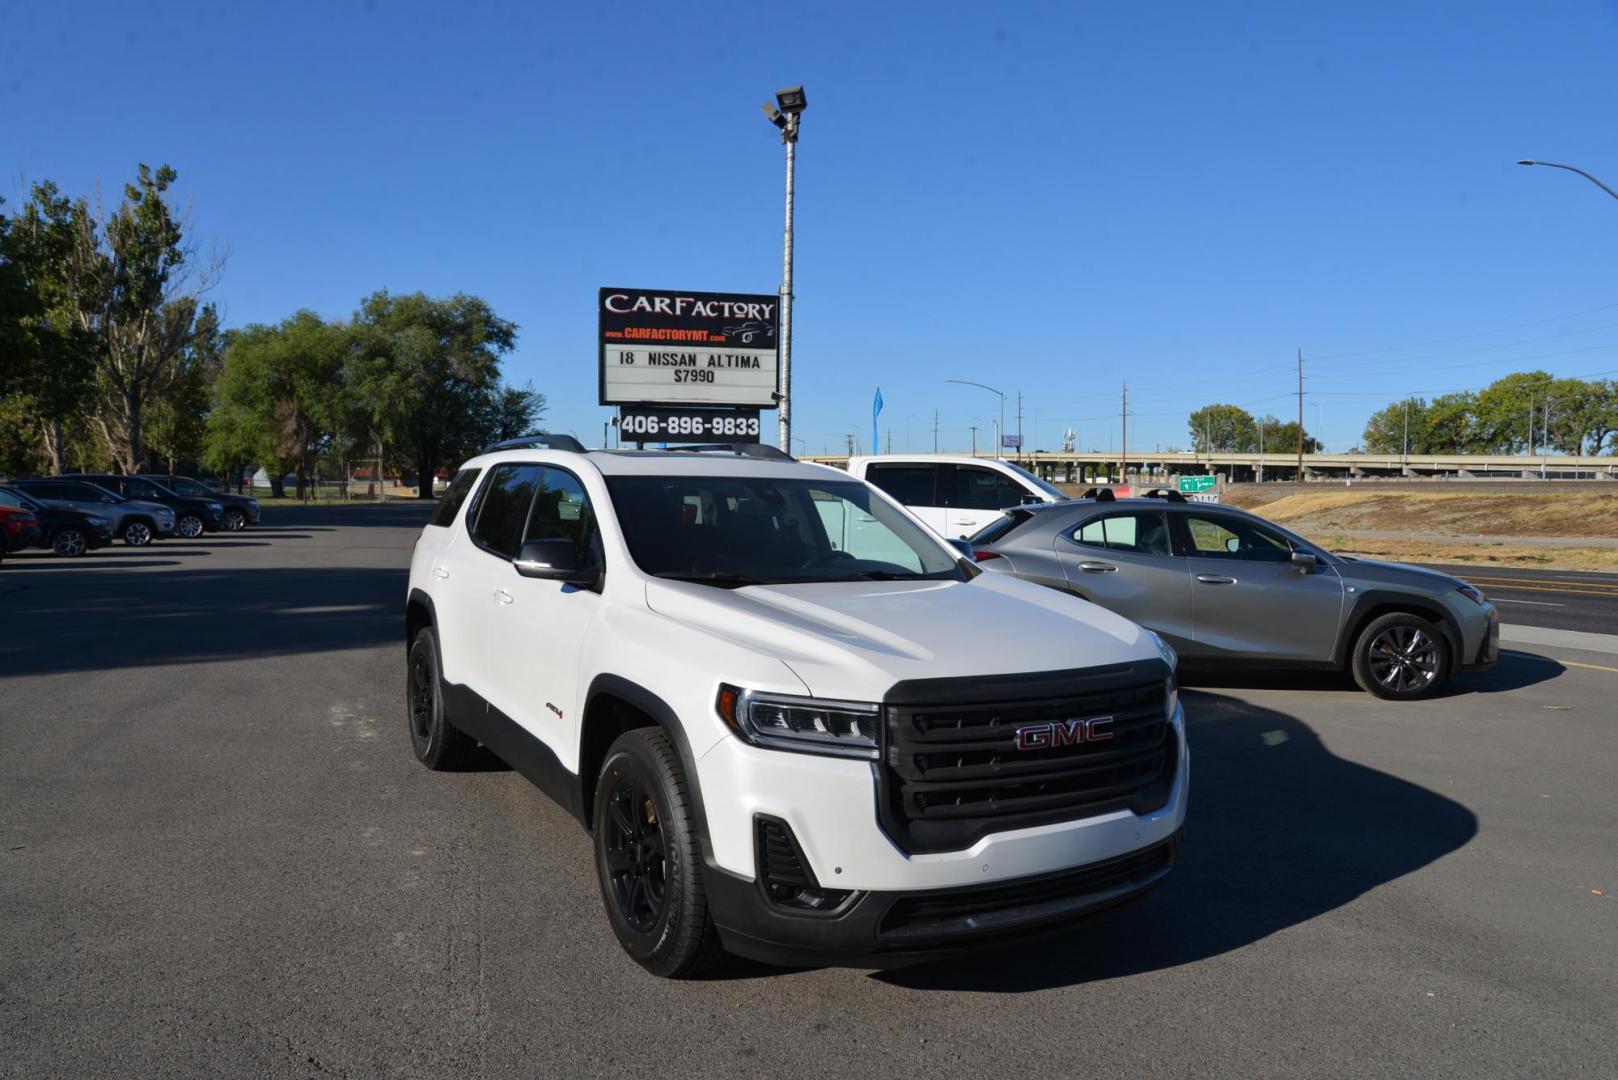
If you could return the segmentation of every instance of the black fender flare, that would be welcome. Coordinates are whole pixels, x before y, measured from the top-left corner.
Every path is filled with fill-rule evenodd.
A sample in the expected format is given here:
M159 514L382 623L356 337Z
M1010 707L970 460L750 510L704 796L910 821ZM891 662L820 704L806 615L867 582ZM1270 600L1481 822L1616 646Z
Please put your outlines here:
M1436 625L1444 636L1450 652L1449 661L1451 673L1465 662L1461 654L1463 640L1458 624L1437 600L1416 594L1391 590L1373 589L1359 593L1342 623L1342 632L1335 659L1337 667L1347 669L1362 626L1370 612L1378 608L1398 609L1424 618Z
M684 728L673 708L654 692L621 676L603 673L592 680L585 695L581 716L590 716L592 702L598 697L608 695L621 699L651 717L658 727L665 731L674 745L687 781L694 821L703 858L710 865L714 865L704 800L696 767L696 758ZM580 784L582 805L582 792L587 785L593 785L595 777L584 777L582 770L585 731L581 722L579 737ZM587 820L592 810L585 807L584 813Z

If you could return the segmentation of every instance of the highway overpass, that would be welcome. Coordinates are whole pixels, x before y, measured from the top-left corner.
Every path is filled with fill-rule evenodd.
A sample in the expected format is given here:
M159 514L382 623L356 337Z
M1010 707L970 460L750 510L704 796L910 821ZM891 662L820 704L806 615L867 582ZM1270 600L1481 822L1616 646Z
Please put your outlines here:
M1506 455L1414 455L1350 453L1319 453L1303 455L1302 479L1404 477L1421 478L1558 479L1602 480L1618 478L1618 456ZM1241 453L1197 453L1188 451L1131 453L1124 471L1133 479L1145 481L1188 475L1215 475L1228 482L1298 479L1296 455ZM1095 451L1066 453L1028 453L1007 458L1053 482L1085 483L1120 479L1119 454ZM846 468L846 455L820 455L805 459Z

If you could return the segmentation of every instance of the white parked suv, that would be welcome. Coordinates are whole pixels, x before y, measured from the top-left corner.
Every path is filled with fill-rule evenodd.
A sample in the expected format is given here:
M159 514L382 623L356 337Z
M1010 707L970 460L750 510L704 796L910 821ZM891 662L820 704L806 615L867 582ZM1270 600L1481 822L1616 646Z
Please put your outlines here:
M1060 490L1017 465L1001 459L959 455L905 455L855 456L848 461L848 474L877 486L942 536L952 539L968 537L1000 518L1004 510L1022 505L1062 502L1068 499Z
M984 574L885 495L842 472L751 445L680 451L585 451L569 438L517 439L469 461L456 475L414 548L406 613L408 726L417 758L434 770L460 765L480 742L555 798L592 832L602 896L612 928L632 958L659 975L693 975L731 951L768 962L886 966L1071 925L1143 894L1175 865L1187 805L1188 760L1171 650L1151 633L1086 601L1004 575Z

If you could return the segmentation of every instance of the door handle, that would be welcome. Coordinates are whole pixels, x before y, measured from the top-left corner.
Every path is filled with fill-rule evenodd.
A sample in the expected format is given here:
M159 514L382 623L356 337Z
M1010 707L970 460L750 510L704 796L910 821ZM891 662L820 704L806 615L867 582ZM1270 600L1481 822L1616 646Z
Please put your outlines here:
M1227 585L1237 583L1237 579L1232 577L1222 575L1205 573L1196 575L1196 580L1203 583L1215 585Z
M500 603L506 605L513 603L514 599L513 595L503 589L496 589L493 594L495 599Z
M1086 561L1079 564L1081 570L1091 573L1107 573L1116 572L1118 568L1114 565L1100 562Z
M448 570L441 567L435 567L433 571L434 576L439 579L447 579L451 576Z

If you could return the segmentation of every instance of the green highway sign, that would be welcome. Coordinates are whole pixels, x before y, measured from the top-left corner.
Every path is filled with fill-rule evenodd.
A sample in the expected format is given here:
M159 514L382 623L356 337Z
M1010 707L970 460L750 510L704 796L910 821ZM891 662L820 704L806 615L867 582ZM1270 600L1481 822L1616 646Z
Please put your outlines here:
M1183 494L1190 494L1203 492L1213 489L1217 486L1217 478L1213 476L1180 476L1178 480L1178 490Z

